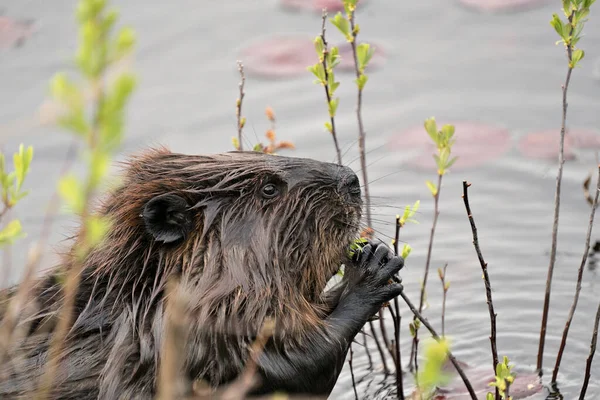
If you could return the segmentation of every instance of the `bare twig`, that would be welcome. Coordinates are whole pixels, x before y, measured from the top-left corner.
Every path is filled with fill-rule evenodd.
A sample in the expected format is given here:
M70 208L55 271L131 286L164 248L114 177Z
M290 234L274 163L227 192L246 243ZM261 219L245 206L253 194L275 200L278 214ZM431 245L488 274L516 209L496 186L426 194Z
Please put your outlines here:
M552 382L556 382L564 350L567 340L569 329L577 306L580 293L584 270L589 252L592 229L600 190L600 165L597 172L599 172L594 199L592 204L592 208L587 232L585 246L581 262L578 272L578 274L575 294L564 329L560 346L555 365L552 376Z
M328 105L331 103L332 98L329 85L329 77L327 59L328 52L329 52L325 34L326 30L325 25L326 27L327 13L324 8L322 15L322 22L321 37L323 44L323 48L322 63L325 75L325 79L324 88ZM342 157L341 152L338 141L337 136L335 125L335 120L334 116L330 114L331 133L333 139L337 157L338 164L342 165Z
M445 337L445 315L446 305L447 293L448 289L446 283L446 273L448 264L446 263L444 266L443 270L438 270L441 271L440 276L443 291L442 310L441 315L442 337Z
M392 312L394 322L394 334L395 344L394 348L395 352L396 368L396 381L398 397L400 400L404 400L403 383L403 375L400 344L401 322L401 317L399 307L399 302L397 297L395 297L394 301L395 317ZM396 215L395 237L393 242L394 252L398 256L398 250L399 236L401 225L400 215ZM392 311L391 306L390 308L390 313Z
M367 170L365 144L366 136L362 118L362 90L359 86L358 90L356 111L359 130L359 141L358 139L361 166L363 181L363 187L365 194L366 217L368 226L372 227L369 187L369 183L367 175ZM350 43L352 50L355 68L356 77L360 79L361 73L359 69L359 64L357 56L357 42L356 38L358 33L355 27L354 9L350 9L348 17L353 38L353 39Z
M419 309L421 313L423 308L428 277L430 267L433 244L433 241L439 215L439 200L443 174L438 174L437 190L434 196L434 215L429 239L428 250L426 258L425 268L421 290L420 294ZM415 329L415 335L413 339L413 344L411 350L411 363L408 367L411 368L413 361L416 357L415 353L418 351L418 330ZM417 319L414 316L413 322Z
M250 350L250 357L246 365L244 370L239 378L225 390L220 398L223 400L240 400L245 399L248 393L252 388L256 381L258 366L258 361L260 356L263 352L268 341L273 335L275 328L275 322L268 318L263 324L257 337L252 344Z
M161 350L158 381L158 390L157 399L166 400L180 397L183 395L186 382L183 379L183 365L185 358L185 349L183 345L187 340L187 327L191 322L187 313L184 299L178 282L174 279L170 279L167 285L165 293L166 302L165 311L165 335Z
M383 340L384 346L389 352L391 348L391 346L389 340L387 336L387 332L385 327L384 314L384 308L381 308L378 313L379 319L380 328ZM390 373L385 357L382 357L382 361L384 369L384 373L387 375ZM393 358L393 354L391 354L392 356L392 360Z
M350 371L353 389L355 397L355 400L359 400L356 384L354 372L353 367L353 357L354 353L351 344L350 349L350 354L348 362L349 364Z
M400 295L413 313L429 331L434 339L440 343L441 339L434 329L429 323L426 318L424 318L407 296L403 291ZM447 355L463 381L470 395L472 400L477 400L477 397L473 388L465 373L452 353L448 349Z
M567 52L569 65L566 77L565 83L562 87L562 117L560 137L559 158L558 170L556 182L555 201L550 259L547 277L542 318L538 353L537 360L537 369L539 374L542 375L543 357L548 316L549 311L551 288L553 273L556 257L560 202L561 186L564 161L564 142L566 126L567 105L567 93L572 71L572 53L573 49L572 45L567 45ZM568 19L571 23L574 15L574 10ZM569 36L573 35L573 27L571 27Z
M496 318L497 314L495 312L492 297L491 285L486 263L483 258L478 241L477 229L474 220L470 207L468 196L468 188L470 185L467 181L463 181L463 199L468 218L470 223L473 237L473 242L481 267L483 274L486 292L486 296L489 313L490 316L491 330L490 340L492 353L494 375L496 372L496 367L498 363L498 358L496 338ZM496 386L495 396L496 400L500 400L500 395L499 390Z
M596 350L597 340L600 321L600 303L599 303L597 311L595 318L594 328L592 336L590 348L590 352L586 362L586 368L584 378L584 380L580 394L579 400L585 400L585 396L589 382L591 374L591 369L593 360Z
M243 145L242 134L243 128L245 124L245 119L241 116L242 110L243 99L245 95L244 89L245 81L245 76L242 62L238 60L237 62L238 68L241 78L239 85L239 97L236 102L236 115L237 119L238 141L238 150L243 151Z

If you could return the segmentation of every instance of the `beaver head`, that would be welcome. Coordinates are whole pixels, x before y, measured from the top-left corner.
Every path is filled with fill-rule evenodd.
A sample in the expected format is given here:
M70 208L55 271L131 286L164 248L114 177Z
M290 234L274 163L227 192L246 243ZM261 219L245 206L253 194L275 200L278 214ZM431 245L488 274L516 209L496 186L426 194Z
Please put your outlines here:
M103 243L90 254L86 263L95 276L109 277L105 290L134 297L151 288L155 293L167 276L176 272L197 297L195 308L205 320L219 318L223 321L233 316L249 328L255 328L266 316L273 316L289 329L295 322L317 321L318 302L327 281L339 268L348 246L357 233L361 212L361 191L357 176L347 167L308 159L285 157L254 152L237 152L208 156L182 155L163 150L156 150L133 158L128 162L123 184L105 200L102 213L113 219L113 227Z

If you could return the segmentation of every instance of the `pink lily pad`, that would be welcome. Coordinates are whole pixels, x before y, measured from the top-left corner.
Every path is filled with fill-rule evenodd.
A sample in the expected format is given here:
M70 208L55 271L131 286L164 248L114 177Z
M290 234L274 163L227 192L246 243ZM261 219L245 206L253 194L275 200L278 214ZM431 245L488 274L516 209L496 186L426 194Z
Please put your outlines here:
M240 57L244 65L245 71L250 75L258 76L266 78L287 78L302 75L310 75L306 67L315 64L318 60L313 42L314 38L302 36L276 36L252 44L241 52ZM336 71L354 71L354 64L351 46L345 42L339 46L341 59ZM367 68L369 69L381 64L383 60L383 51L378 45L373 45L375 52Z
M32 22L26 21L18 21L5 16L0 16L0 48L8 48L22 45L26 39L27 39L33 34Z
M456 141L452 150L452 155L459 157L451 169L456 170L479 166L499 158L507 152L512 146L510 133L507 129L476 122L461 121L452 123L455 127L454 137ZM416 155L406 163L420 169L431 170L436 169L433 155L436 151L436 147L422 125L413 128L393 138L391 143L393 147L399 150L410 152ZM441 128L445 122L439 120L436 125Z
M556 160L558 156L560 141L560 132L556 130L548 130L546 131L536 132L526 135L518 142L518 150L525 156L530 158L546 160ZM565 134L564 151L565 159L570 160L575 159L574 148L600 149L600 133L590 130L580 129L578 130L570 130Z
M537 6L549 1L547 0L459 0L462 4L480 11L492 12L511 11L523 10Z
M330 13L332 13L345 10L344 9L342 0L282 0L282 3L285 7L298 10L304 10L321 12L324 8ZM364 3L367 0L361 0L358 4Z
M310 37L299 36L276 36L256 43L251 45L242 51L240 58L243 62L245 71L249 74L269 78L277 78L290 77L304 74L309 75L307 67L314 64L318 61L314 46Z

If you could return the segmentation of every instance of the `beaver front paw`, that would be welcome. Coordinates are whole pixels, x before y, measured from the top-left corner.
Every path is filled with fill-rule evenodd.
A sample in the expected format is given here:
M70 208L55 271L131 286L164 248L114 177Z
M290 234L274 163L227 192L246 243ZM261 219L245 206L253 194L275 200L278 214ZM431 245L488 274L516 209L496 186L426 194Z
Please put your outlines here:
M399 256L395 255L391 249L384 244L370 243L354 254L352 262L346 265L344 275L347 282L346 293L349 300L368 306L374 312L381 307L382 304L391 300L402 292L403 287L396 275L400 269L404 266L404 260Z

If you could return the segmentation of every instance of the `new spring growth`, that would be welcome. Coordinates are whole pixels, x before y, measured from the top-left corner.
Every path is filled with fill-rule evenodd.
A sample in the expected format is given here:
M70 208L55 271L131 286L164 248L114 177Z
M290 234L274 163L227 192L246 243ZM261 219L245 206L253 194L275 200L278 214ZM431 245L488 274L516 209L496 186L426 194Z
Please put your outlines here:
M321 35L318 35L314 40L315 49L319 60L319 62L307 68L317 78L314 82L315 84L319 84L326 87L329 95L328 106L329 117L334 119L339 103L339 98L334 98L335 92L339 86L341 84L335 80L334 68L339 64L340 60L339 51L338 47L333 47L328 49ZM333 133L333 128L331 122L326 122L325 127L329 133Z
M344 0L345 16L338 12L330 21L342 34L348 42L352 44L356 41L356 37L360 31L359 25L355 24L353 29L352 29L354 14L356 8L357 0ZM374 49L367 43L361 43L356 46L357 78L354 80L361 92L364 88L368 80L368 76L364 74L365 69L374 55Z
M433 117L426 120L424 124L425 130L436 145L437 154L432 155L435 161L438 169L437 171L440 176L444 175L453 164L454 164L458 157L450 158L452 146L456 142L453 138L455 132L455 128L453 125L445 124L439 132L434 118ZM430 181L425 182L433 196L437 196L438 189L434 183Z
M105 75L114 64L120 62L132 52L135 44L135 35L133 29L126 27L122 28L114 35L113 30L118 17L117 10L107 10L106 0L81 0L77 8L77 17L79 24L79 41L75 61L79 71L92 89L92 107L87 106L83 88L73 82L63 73L57 74L50 83L50 93L65 109L58 121L59 125L85 141L87 148L84 154L88 167L88 177L84 182L73 175L67 175L59 181L59 192L69 208L74 212L84 217L85 241L82 245L81 255L98 243L109 229L110 224L107 219L88 214L88 204L95 190L105 180L111 160L111 153L117 150L123 140L123 132L125 107L136 85L136 80L133 74L126 72L119 74L109 83L104 83Z
M28 173L33 156L33 149L30 145L26 150L23 144L21 144L18 152L13 154L13 171L7 173L4 154L0 153L0 180L3 209L0 213L0 219L8 210L12 208L23 198L28 194L28 191L23 191L22 186ZM12 220L6 224L0 232L0 248L7 244L11 244L16 240L24 237L25 235L22 231L22 227L19 220Z
M581 33L590 11L590 7L596 0L562 0L563 8L563 12L567 21L563 21L557 14L553 14L553 18L550 22L551 26L555 29L561 39L555 43L558 44L563 43L566 48L572 48L571 60L569 62L569 68L574 69L585 55L584 51L580 49L576 49L576 45L582 37Z
M509 359L505 355L502 362L497 364L496 368L496 372L495 381L490 383L489 386L497 387L503 399L508 400L513 398L510 396L506 396L509 386L514 382L514 376L511 371L514 366L509 364ZM494 400L494 395L488 392L486 396L486 400Z

